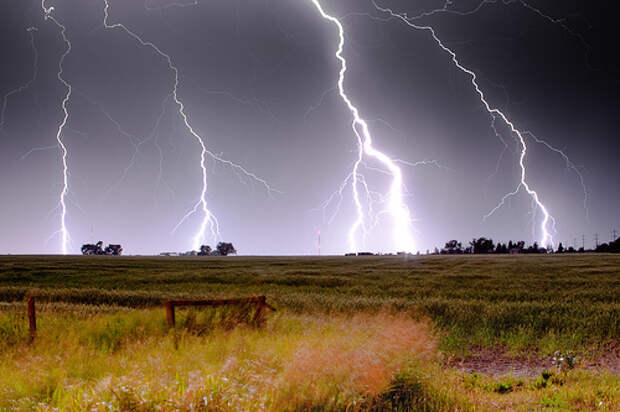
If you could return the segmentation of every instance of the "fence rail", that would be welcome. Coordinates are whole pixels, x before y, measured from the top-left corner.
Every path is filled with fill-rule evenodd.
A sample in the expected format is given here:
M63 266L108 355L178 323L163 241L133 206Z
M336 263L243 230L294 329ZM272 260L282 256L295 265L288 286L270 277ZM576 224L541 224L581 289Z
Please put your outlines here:
M175 307L198 306L222 306L229 305L250 304L256 306L256 312L253 318L253 322L258 323L261 319L266 308L275 311L277 310L266 302L266 296L253 296L255 297L224 299L198 300L167 300L163 302L166 310L166 314L167 322L170 327L175 327ZM35 339L37 330L35 300L34 296L26 296L29 327L29 335L31 343Z
M175 327L176 322L175 315L175 307L194 306L221 306L228 305L251 304L255 305L257 309L253 321L255 322L259 322L264 313L265 308L275 311L275 308L268 304L265 296L257 296L253 297L245 298L221 299L201 300L170 300L163 302L166 309L167 320L169 327Z

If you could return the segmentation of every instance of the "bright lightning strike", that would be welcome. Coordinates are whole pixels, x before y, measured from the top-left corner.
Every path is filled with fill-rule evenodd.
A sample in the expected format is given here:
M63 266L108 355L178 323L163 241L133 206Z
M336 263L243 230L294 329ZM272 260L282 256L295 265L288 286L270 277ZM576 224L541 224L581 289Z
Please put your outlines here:
M471 77L471 82L480 99L493 121L500 119L506 124L513 134L517 136L521 146L521 152L519 157L520 175L520 181L515 190L507 194L501 199L500 203L484 217L487 218L504 205L505 201L510 197L515 195L523 188L530 196L538 209L542 212L543 216L540 227L541 236L540 241L541 246L545 247L549 246L553 247L553 238L551 234L554 224L554 219L550 214L547 208L542 202L537 192L528 184L525 161L527 153L527 144L523 132L517 129L513 122L499 109L492 107L486 98L477 81L477 76L475 72L461 64L455 52L446 46L437 35L434 29L429 26L416 24L405 15L396 13L392 9L379 6L372 0L376 9L382 12L387 13L392 17L400 20L412 28L429 32L434 40L441 49L450 55L451 59L457 68Z
M67 209L66 203L68 192L68 176L69 172L68 165L68 153L67 148L62 139L63 131L67 123L69 115L67 105L71 97L72 91L72 86L63 78L63 64L65 59L72 50L72 45L66 34L66 27L57 20L52 14L54 10L53 6L45 7L45 0L41 0L41 5L44 15L45 21L50 20L59 28L63 40L67 46L59 61L57 76L58 80L66 87L67 91L62 101L61 105L64 115L56 134L56 139L62 155L62 173L63 183L62 190L59 197L59 206L61 213L60 218L60 227L59 232L61 236L61 243L62 253L66 255L68 252L69 234L66 223Z
M358 156L351 173L346 179L352 179L353 196L357 212L357 218L349 231L349 246L352 251L358 251L356 238L358 230L366 231L364 223L365 217L358 188L359 180L359 168L365 155L377 160L385 166L391 174L393 179L388 196L388 210L394 220L394 230L393 234L395 246L400 250L411 252L415 251L415 245L411 230L412 220L408 209L403 200L403 181L402 172L394 160L373 146L371 133L365 120L360 116L358 108L354 105L346 93L344 86L345 75L347 70L347 60L343 57L344 41L344 30L340 20L326 13L318 0L311 0L323 19L327 20L338 28L339 40L336 56L341 65L338 82L338 90L340 96L347 106L353 117L352 128L356 136L358 144Z
M185 111L185 106L178 96L179 78L179 72L177 67L173 63L171 57L152 42L143 40L141 37L121 23L116 23L112 24L108 23L109 15L109 5L108 0L103 0L105 5L103 22L105 29L120 29L140 43L143 47L149 47L165 60L174 77L174 82L171 94L173 100L178 108L178 112L182 119L187 130L193 137L200 148L201 189L199 200L195 205L181 220L174 228L173 232L191 216L201 210L204 215L198 230L194 236L192 242L192 246L194 250L198 250L206 238L206 232L209 228L214 239L219 237L219 225L216 217L207 206L207 177L206 158L209 157L216 161L231 167L235 173L239 173L263 185L269 193L278 192L270 186L267 181L250 172L241 166L221 157L208 149L203 138L193 128Z
M578 39L586 51L586 60L588 57L588 53L591 47L586 41L584 37L570 28L566 23L566 19L553 17L545 13L539 8L535 7L523 0L501 0L501 3L505 5L518 4L552 24L557 25L570 35ZM414 16L409 16L406 14L400 14L400 16L405 18L410 22L415 20L419 20L439 14L453 14L461 16L469 16L478 13L486 4L495 4L500 2L500 0L483 0L473 9L466 11L459 11L451 8L454 4L454 0L446 0L441 8L436 9L424 12ZM572 170L577 176L583 192L583 203L586 219L589 219L588 199L589 201L588 190L584 178L577 166L573 163L563 151L553 146L546 141L538 138L532 133L524 130L523 135L529 136L538 143L544 145L550 150L558 154L564 159L567 168ZM490 127L496 136L504 146L501 151L497 162L495 172L488 178L490 179L498 173L500 164L508 147L501 134L497 130L495 124L497 118L493 116ZM371 17L367 13L366 16ZM589 67L589 61L587 63Z

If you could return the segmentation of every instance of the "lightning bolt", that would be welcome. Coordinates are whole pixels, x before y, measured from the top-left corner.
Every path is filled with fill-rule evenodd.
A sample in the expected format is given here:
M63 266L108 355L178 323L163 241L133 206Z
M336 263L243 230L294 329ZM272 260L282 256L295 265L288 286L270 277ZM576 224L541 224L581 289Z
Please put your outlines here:
M109 24L109 0L104 0L104 12L103 24L106 29L120 29L138 42L141 46L150 48L165 60L174 77L173 87L170 95L178 108L178 112L181 117L186 128L200 148L201 189L199 199L193 208L187 212L173 230L175 231L191 216L200 210L204 216L192 241L193 250L198 250L205 239L207 229L209 229L213 238L219 238L219 224L217 218L207 206L207 177L206 158L209 157L218 162L228 166L234 171L256 181L264 186L269 193L279 192L272 188L266 180L247 170L241 166L216 154L208 149L203 138L193 128L185 111L185 105L178 95L179 79L179 69L174 65L170 56L153 43L145 40L121 23ZM179 6L181 3L173 3L172 6ZM188 7L195 3L187 3ZM144 4L148 9L148 3Z
M5 122L5 116L9 98L14 95L22 92L26 90L36 81L38 74L38 51L35 43L35 39L34 34L38 29L35 27L29 27L26 29L29 34L30 38L30 42L33 52L33 73L31 78L24 84L12 90L5 94L2 101L2 105L0 109L0 129L4 128Z
M66 34L66 27L57 20L52 14L54 10L53 6L45 7L45 0L41 0L41 5L44 15L44 19L52 21L60 30L61 36L67 47L65 51L59 59L57 77L60 82L64 85L67 91L62 101L61 106L63 113L63 118L57 129L56 140L60 149L62 158L62 182L63 180L62 190L59 196L60 220L60 228L57 232L61 237L61 247L62 253L66 255L68 252L68 244L70 238L66 223L67 211L66 199L68 194L68 177L69 173L68 162L68 150L62 138L64 129L67 123L69 115L67 106L72 94L72 86L63 78L63 64L65 59L70 53L72 49L72 45Z
M349 98L344 87L345 76L347 69L347 61L343 55L344 43L344 30L340 20L326 13L318 0L311 1L323 19L335 25L338 30L339 40L336 55L341 67L339 72L338 85L338 91L341 98L351 113L353 120L351 125L357 140L358 148L357 158L353 166L353 170L346 180L352 179L353 196L356 207L357 217L350 229L348 234L349 246L352 251L358 251L356 237L360 227L365 232L364 220L365 216L358 187L360 183L359 170L365 155L378 161L389 171L392 177L392 181L388 197L388 210L394 221L393 239L396 247L400 250L411 252L415 251L415 243L411 231L412 220L408 209L403 200L403 179L402 172L395 161L385 154L374 147L372 137L367 123L361 116L358 109ZM365 180L361 184L365 185Z
M585 39L584 36L570 28L566 23L566 18L559 18L553 17L545 13L539 8L533 6L528 2L524 0L483 0L479 3L471 10L463 11L456 10L451 7L455 4L455 0L446 0L441 8L428 11L423 11L415 16L410 16L405 13L399 14L410 21L419 20L439 14L451 14L461 16L467 16L475 14L488 4L495 4L499 3L506 5L518 4L552 24L559 26L570 35L578 39L586 51L586 54L589 50L590 46Z
M437 35L434 29L430 26L416 24L405 15L394 12L392 9L380 6L372 0L373 4L378 11L389 14L390 17L397 19L414 29L428 32L439 47L448 54L456 67L471 78L471 82L482 103L492 120L493 127L498 119L502 121L517 138L521 146L521 150L519 158L520 176L520 181L515 190L506 194L500 201L498 205L483 217L486 219L504 205L506 200L523 189L529 194L537 209L541 211L543 215L540 226L540 245L544 247L549 246L553 247L553 239L551 232L555 223L553 216L549 213L548 209L542 202L539 195L530 185L527 178L527 169L525 163L528 147L524 136L525 132L520 131L508 117L499 109L491 106L478 83L478 78L475 72L461 64L455 52L446 46Z
M523 134L528 136L532 138L535 142L544 146L551 151L557 153L564 161L567 169L572 170L576 175L583 192L583 205L586 215L586 219L589 219L589 210L588 206L589 198L589 193L583 176L579 169L570 159L563 151L553 146L546 141L539 138L530 131L524 131Z
M586 53L586 63L591 68L588 58L591 47L587 42L583 35L571 29L566 23L566 19L553 17L545 13L539 8L535 7L523 0L502 0L501 3L505 5L518 4L550 23L558 26L570 35L579 40ZM561 156L564 160L567 168L571 170L576 174L583 193L583 205L587 221L589 217L588 203L589 199L588 190L583 176L579 169L569 158L563 151L553 146L546 141L538 138L532 133L524 130L523 135L527 135L535 141ZM415 16L408 16L404 13L399 16L406 18L409 22L442 13L453 14L461 16L467 16L475 14L481 10L486 4L495 4L500 2L499 0L483 0L473 9L466 11L459 11L449 8L454 4L454 0L446 0L443 7L433 10L421 13ZM496 118L494 117L491 123L491 129L504 146L500 153L496 166L495 172L489 176L488 181L498 173L500 164L507 149L507 145L502 136L495 127ZM503 86L498 86L504 89L508 100L508 94ZM373 17L366 14L365 15L372 18Z

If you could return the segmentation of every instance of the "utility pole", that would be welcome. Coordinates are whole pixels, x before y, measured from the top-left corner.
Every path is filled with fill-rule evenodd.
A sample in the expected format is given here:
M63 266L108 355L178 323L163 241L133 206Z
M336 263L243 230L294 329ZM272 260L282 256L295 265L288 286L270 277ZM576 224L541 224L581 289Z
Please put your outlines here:
M598 233L595 233L594 236L595 243L595 247L598 248L599 244L599 237Z
M320 257L321 253L321 234L320 230L317 231L318 239L318 254Z
M582 247L585 252L585 236L586 235L582 234Z
M612 231L612 237L611 242L614 242L617 238L617 231L618 230L614 229Z

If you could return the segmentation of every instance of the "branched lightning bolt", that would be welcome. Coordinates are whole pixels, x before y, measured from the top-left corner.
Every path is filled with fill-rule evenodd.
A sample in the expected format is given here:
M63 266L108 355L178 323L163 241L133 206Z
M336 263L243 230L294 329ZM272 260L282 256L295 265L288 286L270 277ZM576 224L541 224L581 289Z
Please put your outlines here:
M424 11L414 16L406 16L410 20L416 20L442 13L456 14L461 16L465 16L469 15L474 14L480 10L485 4L490 3L496 3L498 0L484 0L480 3L473 9L468 11L458 11L449 8L454 4L454 0L446 0L441 8L436 9L429 11Z
M403 181L402 172L394 160L373 146L371 133L365 120L360 116L358 108L354 105L346 93L344 86L345 75L347 68L347 60L343 57L344 41L344 30L340 20L326 13L318 0L311 0L322 18L334 24L338 28L339 40L336 56L341 65L338 82L338 89L340 96L348 108L353 118L352 127L358 142L358 156L351 173L347 179L352 179L353 196L357 211L357 217L349 232L349 245L352 251L357 251L356 233L361 228L365 233L364 220L365 216L360 197L358 186L360 180L359 168L365 155L378 160L392 175L392 181L388 197L388 209L394 221L394 241L397 248L409 252L414 252L415 245L411 230L412 220L408 209L403 200Z
M572 29L565 23L566 18L559 18L553 17L545 13L539 8L533 6L528 2L524 0L483 0L479 3L471 10L463 11L456 10L451 7L455 4L455 0L446 0L441 8L428 11L423 11L416 15L410 16L405 13L398 13L410 21L419 20L439 14L450 14L462 16L467 16L475 14L481 10L485 5L501 3L505 5L519 4L519 5L551 23L559 26L569 34L579 40L587 51L590 47L582 35Z
M69 115L67 105L71 97L72 91L72 86L63 78L63 64L65 59L72 50L72 45L66 34L66 27L57 20L52 14L54 7L51 5L48 9L45 5L45 0L41 0L41 4L44 14L44 18L53 22L60 30L61 36L67 47L59 60L57 76L58 80L66 87L67 91L62 101L61 105L64 115L56 134L56 139L62 155L62 172L63 184L59 199L59 206L61 214L60 228L58 232L61 236L61 246L63 255L68 253L69 234L66 223L67 208L66 203L66 198L68 194L68 176L69 172L68 165L68 153L67 148L62 139L63 131L67 123Z
M517 129L513 122L499 109L492 107L487 100L485 95L479 86L476 73L470 69L461 64L455 52L446 46L437 35L435 31L432 27L425 25L418 25L404 15L396 13L392 9L379 6L373 0L373 4L377 10L388 14L415 29L429 32L434 40L441 49L450 55L452 61L458 69L471 77L471 82L480 99L494 123L498 118L504 122L515 136L517 136L521 146L521 152L519 157L520 175L520 182L514 191L507 194L501 199L500 203L484 217L487 218L504 205L505 201L510 197L515 195L523 188L530 196L538 209L542 212L543 216L540 227L541 235L540 242L541 246L553 246L553 239L550 232L553 230L554 220L547 208L542 202L538 194L529 184L527 178L525 160L528 146L523 132Z
M556 18L549 15L543 12L538 8L533 6L527 2L523 0L512 0L517 2L525 8L540 16L542 18L553 24L557 25L560 27L572 36L578 39L584 48L586 52L586 59L591 47L586 40L583 35L577 32L572 29L565 23L566 19L564 18ZM589 65L589 62L586 63Z
M502 0L503 5L519 4L524 8L532 12L552 24L557 25L570 35L578 39L588 54L590 46L582 35L574 31L565 23L566 19L553 17L545 13L539 8L535 7L523 0ZM586 218L589 219L588 199L589 200L587 187L583 176L577 167L562 150L555 147L543 140L538 138L532 133L524 130L523 134L529 136L538 143L544 145L550 150L558 154L564 159L567 168L572 170L577 176L583 192L583 202ZM454 4L453 0L446 0L443 7L428 12L424 12L416 16L407 16L401 13L401 16L405 17L410 21L417 20L437 14L445 13L465 16L474 14L481 10L486 4L494 4L499 2L499 0L484 0L477 5L474 9L467 11L457 11L449 8ZM494 117L491 123L491 129L504 146L501 151L497 162L495 171L488 179L492 178L498 173L500 164L508 147L502 136L495 127L496 118ZM497 86L502 88L506 94L507 100L509 99L507 90L502 86Z
M199 146L201 151L200 155L201 181L202 185L199 200L191 210L186 213L186 214L174 228L173 232L192 215L201 210L203 214L203 219L196 234L194 235L192 244L194 250L197 250L205 239L207 228L211 230L211 235L215 238L219 238L219 225L216 217L207 206L207 177L206 158L209 157L216 161L231 167L236 173L240 173L258 182L264 186L269 193L278 192L270 186L267 181L250 172L241 166L221 157L208 149L203 138L193 128L185 111L185 106L178 96L179 78L179 72L177 67L173 63L171 57L152 42L143 40L141 37L121 23L116 23L112 24L108 23L109 15L109 4L108 0L104 0L104 13L103 24L106 29L120 29L140 43L142 46L150 48L165 60L174 77L174 82L171 94L173 100L178 108L178 112L182 119L186 128L193 137Z
M75 92L79 93L82 97L99 110L108 121L113 124L118 133L127 139L129 143L133 148L133 152L127 165L123 170L119 179L103 192L102 200L104 200L117 188L121 185L126 178L129 171L135 164L140 152L140 147L152 140L160 156L160 168L158 178L158 184L163 180L162 171L163 153L155 138L155 135L165 113L165 106L171 96L167 96L163 101L161 105L161 111L148 137L140 138L123 129L122 125L108 113L102 105L88 96L85 92L75 89ZM165 186L173 193L170 187L164 182Z
M566 164L566 168L572 170L576 174L582 189L584 197L583 198L583 204L587 220L589 217L588 200L589 202L588 190L583 176L579 169L570 159L563 151L553 146L546 141L539 138L530 131L524 131L523 134L532 138L536 142L546 147L550 150L556 153L562 157Z
M35 27L30 27L26 29L30 37L30 41L33 52L33 73L31 78L24 84L12 90L5 94L2 101L2 105L0 109L0 129L4 128L5 120L5 116L6 110L8 103L8 99L12 96L20 93L26 90L35 82L38 75L38 51L35 43L35 39L34 34L38 29Z

